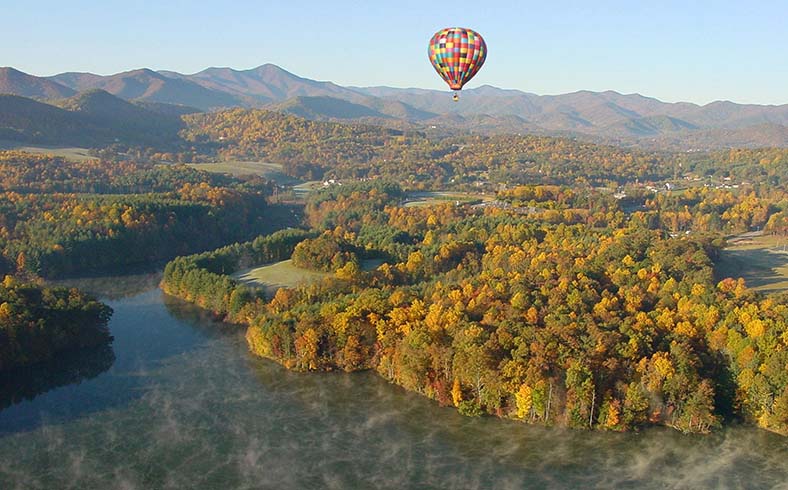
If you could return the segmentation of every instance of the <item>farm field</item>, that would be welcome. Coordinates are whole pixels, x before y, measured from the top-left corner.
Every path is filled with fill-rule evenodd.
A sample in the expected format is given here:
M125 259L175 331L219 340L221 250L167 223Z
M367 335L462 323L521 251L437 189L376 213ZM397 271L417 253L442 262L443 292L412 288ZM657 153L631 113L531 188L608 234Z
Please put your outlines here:
M749 287L764 292L778 292L788 290L788 238L771 235L765 235L761 233L749 233L729 239L729 245L722 253L721 259L716 265L716 273L719 280L726 277L743 277Z
M84 161L97 158L90 155L88 149L75 147L59 147L37 146L27 146L23 144L5 141L0 141L0 150L13 150L36 154L40 154L51 155L73 161Z
M293 186L293 191L296 198L304 200L308 194L312 191L322 188L322 181L308 181Z
M210 172L229 174L234 176L251 175L261 176L267 179L275 180L279 185L295 185L301 183L301 181L289 176L284 173L281 164L265 162L245 161L229 161L225 162L188 164L190 167Z

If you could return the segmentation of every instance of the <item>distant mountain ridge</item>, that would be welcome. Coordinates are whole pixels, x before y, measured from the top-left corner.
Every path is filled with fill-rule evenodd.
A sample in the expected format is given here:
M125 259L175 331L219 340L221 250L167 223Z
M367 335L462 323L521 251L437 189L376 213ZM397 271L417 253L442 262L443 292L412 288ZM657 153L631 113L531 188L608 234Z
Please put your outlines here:
M34 98L44 98L48 99L64 97L68 97L75 94L75 90L69 87L48 79L30 75L10 67L0 67L0 94L8 94Z
M328 96L353 101L360 99L361 95L353 91L330 82L322 82L299 77L273 64L265 64L256 68L245 70L236 70L229 68L209 68L192 75L184 75L173 72L161 72L166 75L174 78L190 80L208 89L230 94L240 98L251 98L263 103L280 102L293 97L304 96Z
M169 108L165 105L154 105L142 102L129 102L97 88L68 98L55 100L51 104L16 95L0 94L0 140L56 145L60 144L92 147L111 144L116 142L147 145L172 141L182 127L181 112Z
M229 94L208 89L199 84L187 79L170 77L148 69L139 69L108 76L100 76L82 73L66 73L54 76L48 79L68 86L76 91L82 91L94 89L100 89L123 99L191 106L201 109L209 109L242 105L241 101Z
M702 105L684 102L669 103L637 94L623 94L612 91L599 92L583 91L559 95L538 95L517 90L502 89L486 85L463 91L459 103L453 102L447 91L382 87L344 87L328 81L317 81L295 75L273 64L265 64L253 69L210 68L188 75L170 71L134 70L107 76L70 72L48 77L35 77L10 68L0 69L0 92L46 100L67 97L86 90L100 89L123 99L152 104L167 104L209 110L233 107L267 108L313 119L346 121L353 120L384 124L445 127L484 132L535 132L545 134L571 134L609 141L616 140L633 143L667 141L679 146L698 144L710 147L723 147L735 144L749 146L788 146L783 128L788 127L788 105L754 105L720 101Z
M109 136L105 131L84 119L66 110L25 97L7 94L0 94L0 140L8 140L29 143L52 144L66 144L78 146L89 146L101 142L109 142Z

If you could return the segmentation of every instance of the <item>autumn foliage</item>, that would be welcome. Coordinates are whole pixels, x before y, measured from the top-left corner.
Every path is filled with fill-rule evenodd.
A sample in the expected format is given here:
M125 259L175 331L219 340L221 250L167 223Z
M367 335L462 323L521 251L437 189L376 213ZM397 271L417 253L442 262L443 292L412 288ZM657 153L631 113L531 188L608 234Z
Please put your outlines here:
M336 192L310 208L312 222L330 222L337 227L330 235L368 250L388 251L387 260L375 270L291 289L282 289L268 302L253 294L233 308L244 313L229 318L248 326L247 338L251 351L296 370L374 370L386 379L471 415L487 413L537 423L624 431L652 424L664 424L688 432L705 432L734 417L780 432L787 432L788 307L785 301L753 292L740 280L714 281L712 256L717 253L717 242L701 235L675 238L623 217L616 225L566 220L545 221L539 213L520 214L514 209L475 210L467 206L400 207L396 188L389 193L374 183ZM582 206L562 188L523 191L509 198L549 203L541 209ZM605 212L605 200L581 204L590 214ZM369 207L368 194L374 190L384 205Z

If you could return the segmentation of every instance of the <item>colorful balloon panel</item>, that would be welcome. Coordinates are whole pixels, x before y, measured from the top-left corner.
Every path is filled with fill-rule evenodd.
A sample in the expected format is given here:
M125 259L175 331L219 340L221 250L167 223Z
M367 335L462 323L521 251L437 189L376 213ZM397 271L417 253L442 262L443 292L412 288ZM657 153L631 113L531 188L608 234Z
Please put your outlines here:
M452 90L459 90L477 73L484 63L487 52L486 44L481 35L469 28L443 28L433 36L429 44L428 53L431 62L438 73L449 85Z

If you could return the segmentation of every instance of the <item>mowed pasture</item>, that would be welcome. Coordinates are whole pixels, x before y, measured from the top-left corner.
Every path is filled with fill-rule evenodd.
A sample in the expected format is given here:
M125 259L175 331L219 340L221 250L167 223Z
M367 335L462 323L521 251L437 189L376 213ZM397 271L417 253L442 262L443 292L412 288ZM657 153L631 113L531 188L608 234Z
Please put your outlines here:
M295 185L303 182L284 173L282 165L277 163L250 161L227 161L225 162L203 163L188 164L190 167L208 172L228 174L235 176L244 176L253 175L276 181L279 185Z
M76 147L60 147L38 146L30 146L13 142L4 141L0 141L0 150L12 150L35 154L50 155L63 158L70 161L75 161L80 162L98 158L89 154L89 149Z
M751 288L768 293L784 291L788 290L788 237L766 235L759 233L748 233L729 240L729 246L722 252L720 260L717 262L715 270L718 279L729 277L737 278L742 277Z

